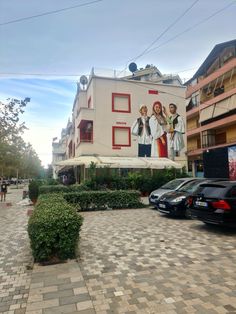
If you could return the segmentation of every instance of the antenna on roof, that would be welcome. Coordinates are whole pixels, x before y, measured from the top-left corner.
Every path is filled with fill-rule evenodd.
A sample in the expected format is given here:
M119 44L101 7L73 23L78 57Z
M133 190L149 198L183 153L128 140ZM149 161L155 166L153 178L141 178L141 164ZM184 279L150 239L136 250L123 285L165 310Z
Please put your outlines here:
M88 83L88 80L86 76L84 75L83 74L80 78L80 83L83 87L83 91L85 89L85 85L89 84Z
M133 62L129 64L129 69L131 73L132 71L132 75L134 76L134 72L138 71L137 70L137 64Z

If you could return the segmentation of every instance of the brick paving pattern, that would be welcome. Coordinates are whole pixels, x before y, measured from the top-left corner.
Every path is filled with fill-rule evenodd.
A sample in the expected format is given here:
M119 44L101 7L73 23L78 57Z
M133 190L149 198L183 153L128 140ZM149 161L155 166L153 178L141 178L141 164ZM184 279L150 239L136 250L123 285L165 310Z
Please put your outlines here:
M151 209L123 210L88 212L82 214L85 218L81 234L79 259L64 263L47 266L34 265L33 271L29 270L32 263L26 229L27 218L26 213L27 209L19 206L5 207L0 204L0 313L52 314L62 313L99 314L124 313L130 314L137 313L178 313L182 314L189 313L205 314L218 313L236 314L236 275L235 271L236 259L236 231L213 227L207 227L201 222L182 219L176 219L168 218Z
M8 188L9 192L6 197L6 202L0 202L0 313L10 313L20 314L25 313L26 305L29 291L33 262L29 245L27 230L26 231L28 218L27 213L28 207L17 205L18 202L22 200L22 189L18 189Z
M80 246L81 255L80 264L81 271L95 310L97 314L122 313L196 313L200 314L211 313L236 313L236 274L235 270L236 260L236 231L213 227L206 227L202 222L180 219L174 219L161 216L158 212L148 209L135 210L86 213Z

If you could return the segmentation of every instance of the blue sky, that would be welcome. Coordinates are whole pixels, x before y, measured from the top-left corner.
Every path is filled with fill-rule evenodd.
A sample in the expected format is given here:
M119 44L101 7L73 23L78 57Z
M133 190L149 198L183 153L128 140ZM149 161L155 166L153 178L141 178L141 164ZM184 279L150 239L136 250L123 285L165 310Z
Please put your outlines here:
M70 115L76 89L76 82L82 74L89 74L92 67L103 69L111 69L122 70L129 61L133 60L191 5L195 3L189 12L184 16L157 41L153 47L161 46L136 60L138 67L144 67L147 63L156 65L162 73L179 73L184 80L190 78L201 64L216 44L236 38L236 1L228 0L144 0L104 0L99 2L54 14L10 24L1 25L5 22L46 12L89 2L89 0L52 0L48 1L28 0L0 0L0 100L4 101L8 97L20 98L31 97L31 101L27 106L24 118L29 128L25 135L25 139L30 141L36 150L44 165L51 163L51 141L53 137L59 135L61 128L65 126ZM233 4L204 23L202 21L229 4ZM202 23L174 39L172 38L198 23Z

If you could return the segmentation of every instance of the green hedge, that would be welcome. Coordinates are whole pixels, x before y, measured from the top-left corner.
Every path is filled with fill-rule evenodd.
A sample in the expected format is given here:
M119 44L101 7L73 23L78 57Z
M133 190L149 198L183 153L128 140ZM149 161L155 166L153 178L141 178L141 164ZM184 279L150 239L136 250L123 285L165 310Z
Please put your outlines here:
M61 185L44 185L39 187L39 194L57 193L61 193L76 192L88 190L90 189L86 186L82 185L73 185L69 186Z
M143 207L143 205L140 201L140 193L137 191L127 190L125 191L86 191L78 193L68 193L64 194L65 200L71 204L78 204L81 210L96 209L113 208L111 209L122 208L134 208Z
M168 169L161 169L155 170L145 169L138 171L128 171L120 175L115 169L105 168L97 169L97 174L94 173L89 179L82 183L82 185L88 187L89 190L107 190L105 189L114 190L126 190L128 189L133 190L137 190L143 193L149 193L165 184L166 183L176 178L186 177L188 176L184 168L180 170L172 168Z
M64 200L63 195L53 194L51 195L47 194L39 197L35 210L29 220L28 226L28 230L32 251L35 261L46 261L56 257L60 259L66 259L75 257L79 237L79 233L83 220L81 216L77 214L73 207Z

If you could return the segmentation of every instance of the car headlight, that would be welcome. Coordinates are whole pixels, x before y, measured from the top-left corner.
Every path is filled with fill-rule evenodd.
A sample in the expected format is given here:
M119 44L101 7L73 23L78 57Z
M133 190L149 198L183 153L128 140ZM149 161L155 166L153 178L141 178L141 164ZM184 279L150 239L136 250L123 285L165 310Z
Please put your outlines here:
M187 196L180 196L176 198L171 201L173 203L178 203L187 198L185 197Z
M160 198L159 197L159 195L153 194L151 194L150 197L156 199Z

